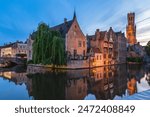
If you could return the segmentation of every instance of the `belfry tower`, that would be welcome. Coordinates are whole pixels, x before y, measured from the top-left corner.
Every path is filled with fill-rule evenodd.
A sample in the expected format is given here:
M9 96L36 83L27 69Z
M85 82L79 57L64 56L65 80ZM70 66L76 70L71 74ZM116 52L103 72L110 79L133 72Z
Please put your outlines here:
M132 45L137 43L136 36L136 31L135 18L135 13L128 13L127 17L128 23L128 25L126 27L126 35L128 43Z

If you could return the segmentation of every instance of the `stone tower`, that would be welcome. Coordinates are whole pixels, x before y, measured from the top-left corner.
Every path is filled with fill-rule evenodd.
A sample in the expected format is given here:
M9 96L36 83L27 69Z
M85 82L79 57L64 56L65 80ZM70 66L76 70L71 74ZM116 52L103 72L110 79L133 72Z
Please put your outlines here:
M126 35L128 43L132 45L136 43L137 43L136 36L136 31L135 18L135 13L128 13L127 17L128 23L127 27L126 28Z

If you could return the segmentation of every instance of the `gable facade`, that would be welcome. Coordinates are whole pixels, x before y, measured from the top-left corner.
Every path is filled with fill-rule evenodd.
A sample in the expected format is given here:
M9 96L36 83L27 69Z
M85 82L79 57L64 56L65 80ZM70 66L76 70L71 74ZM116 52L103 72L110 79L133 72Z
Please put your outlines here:
M87 50L87 43L86 38L83 33L82 30L81 30L76 18L75 18L67 34L66 35L65 40L66 52L67 52L72 56L70 57L82 56L86 56Z

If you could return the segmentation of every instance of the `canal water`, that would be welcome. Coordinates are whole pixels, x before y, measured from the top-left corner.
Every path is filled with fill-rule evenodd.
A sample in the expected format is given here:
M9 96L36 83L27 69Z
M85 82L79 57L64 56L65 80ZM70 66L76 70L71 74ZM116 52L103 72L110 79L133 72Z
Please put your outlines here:
M0 69L0 99L3 100L91 100L109 100L107 99L116 100L121 99L127 96L150 89L150 65L129 65L123 64L121 65L111 66L95 68L95 69L72 70L68 71L57 71L57 70L42 74L38 73L33 75L26 73L26 68L22 66L17 66L13 68L7 69Z

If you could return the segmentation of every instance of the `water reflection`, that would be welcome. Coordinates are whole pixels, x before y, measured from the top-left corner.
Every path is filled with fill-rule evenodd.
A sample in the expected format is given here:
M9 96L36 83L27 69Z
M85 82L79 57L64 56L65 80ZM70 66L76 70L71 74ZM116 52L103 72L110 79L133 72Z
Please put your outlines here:
M24 99L47 100L72 100L95 99L99 100L112 99L119 99L125 96L132 95L135 93L143 91L150 89L150 66L146 65L130 65L126 66L124 63L123 65L113 66L101 67L93 69L64 71L50 71L49 73L30 75L26 73L26 69L23 69L23 67L18 68L18 67L12 70L1 70L0 75L0 83L5 81L7 85L7 86L12 85L10 81L14 83L16 87L19 85L26 88L22 88L22 90L25 90L17 94L15 98L10 96L9 100L10 99L21 99L23 98L19 98L22 94L23 96L26 90L26 98L25 96ZM1 93L0 99L4 99L2 96L4 97L5 93L4 90L7 88L6 85L3 85L0 90L0 95ZM13 92L17 92L16 88ZM9 82L6 82L7 79Z

